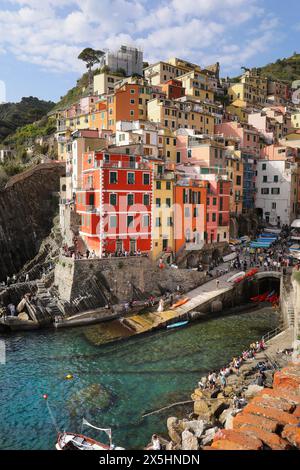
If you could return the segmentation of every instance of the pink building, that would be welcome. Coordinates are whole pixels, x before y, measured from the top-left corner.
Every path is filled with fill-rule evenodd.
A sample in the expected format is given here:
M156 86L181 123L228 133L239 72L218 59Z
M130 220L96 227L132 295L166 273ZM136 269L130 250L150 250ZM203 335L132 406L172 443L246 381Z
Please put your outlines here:
M203 174L213 173L222 174L225 172L226 164L225 151L225 147L223 139L217 140L197 134L191 129L181 129L177 131L176 145L177 157L177 163L190 164L201 167L200 173Z
M236 122L225 122L221 124L215 125L215 132L222 135L226 138L238 138L240 141L240 147L249 154L259 156L260 152L260 136L259 131L249 124L240 123Z

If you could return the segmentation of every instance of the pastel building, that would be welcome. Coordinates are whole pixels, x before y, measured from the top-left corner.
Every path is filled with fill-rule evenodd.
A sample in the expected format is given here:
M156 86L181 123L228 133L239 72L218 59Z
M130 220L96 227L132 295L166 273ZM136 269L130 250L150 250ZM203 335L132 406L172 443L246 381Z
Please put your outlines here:
M215 126L215 132L220 135L230 139L231 138L238 139L240 143L240 148L246 152L253 155L259 156L261 147L260 138L260 134L258 130L251 125L237 122L226 122Z
M81 223L80 234L90 251L94 251L100 258L119 251L135 252L139 250L143 252L151 252L152 211L153 171L148 162L144 162L141 156L136 156L124 154L115 154L107 152L89 152L84 155L83 168L83 186L76 194L76 210L81 216Z

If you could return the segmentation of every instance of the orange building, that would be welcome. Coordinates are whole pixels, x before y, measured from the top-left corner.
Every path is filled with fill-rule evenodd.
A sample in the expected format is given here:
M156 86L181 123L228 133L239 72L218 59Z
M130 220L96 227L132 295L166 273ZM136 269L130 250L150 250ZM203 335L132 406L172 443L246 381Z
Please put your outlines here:
M182 85L181 81L172 79L168 81L162 85L162 90L166 95L167 99L177 99L182 97L185 96L185 89Z
M89 128L92 129L97 129L99 130L108 129L108 107L107 100L102 100L98 102L96 102L94 107L89 116Z
M205 240L206 232L206 220L207 188L207 183L204 181L199 181L187 178L183 178L175 184L175 221L174 228L175 250L177 255L180 249L193 250L200 249L201 243Z
M116 121L134 121L139 119L139 84L127 84L127 83L120 87L121 88L116 89L114 93L108 96L108 129L115 131L116 129Z

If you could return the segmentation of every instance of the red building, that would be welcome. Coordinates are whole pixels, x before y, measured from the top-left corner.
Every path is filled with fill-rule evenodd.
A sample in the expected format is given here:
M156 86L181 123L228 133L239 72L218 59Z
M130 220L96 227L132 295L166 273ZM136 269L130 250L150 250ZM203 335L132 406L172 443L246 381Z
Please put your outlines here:
M162 89L165 94L166 92L167 99L177 99L185 96L185 89L182 85L182 82L178 80L171 79L162 85Z
M124 154L115 154L102 151L85 153L83 161L83 187L76 193L76 209L82 218L80 234L86 243L90 251L94 251L100 257L120 251L134 252L138 251L145 252L151 252L151 242L152 220L151 213L153 178L153 170L150 164L141 157Z

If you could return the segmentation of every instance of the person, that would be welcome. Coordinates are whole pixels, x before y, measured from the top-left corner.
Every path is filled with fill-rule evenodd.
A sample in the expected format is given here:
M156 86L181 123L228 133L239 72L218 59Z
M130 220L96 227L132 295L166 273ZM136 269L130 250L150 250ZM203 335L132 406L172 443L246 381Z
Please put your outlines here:
M90 255L90 251L88 250L86 250L86 258L88 259Z
M159 304L157 311L158 313L162 313L164 310L164 300L162 299L160 299Z
M11 316L15 316L16 314L16 309L15 305L11 303L11 304L8 305L8 309L10 313Z
M161 445L159 437L155 434L153 434L152 439L152 445L148 448L151 450L161 450Z
M200 381L198 383L198 387L203 390L204 389L206 388L207 384L207 377L205 376L203 377L202 377Z
M29 274L27 273L25 277L25 282L29 282Z
M221 373L223 374L220 374L220 379L221 387L224 389L226 386L226 379L225 374Z
M219 288L219 286L220 282L217 278L216 282L216 286L218 290Z

